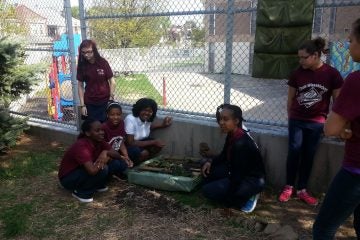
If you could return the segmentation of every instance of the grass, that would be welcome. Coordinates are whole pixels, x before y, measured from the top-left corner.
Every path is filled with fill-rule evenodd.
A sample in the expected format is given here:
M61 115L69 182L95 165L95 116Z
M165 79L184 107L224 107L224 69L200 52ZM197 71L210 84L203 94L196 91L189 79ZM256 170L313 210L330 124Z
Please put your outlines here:
M62 153L61 149L57 149L57 151L52 150L40 152L26 151L18 153L7 161L1 161L0 170L0 177L1 181L0 186L0 218L2 225L2 234L4 238L9 238L24 234L32 228L37 215L40 211L45 202L49 200L40 195L33 195L37 188L32 185L37 183L34 179L39 178L44 180L43 177L48 178L49 172L53 172L57 169L55 159L59 158ZM44 226L36 229L42 231L47 231L45 225L52 222L45 218L42 222ZM31 231L38 236L42 236L45 235L38 231Z
M143 97L153 98L158 104L162 104L162 97L150 82L145 74L133 74L128 76L121 76L116 78L116 91L115 91L118 96L117 98L123 100L136 100Z

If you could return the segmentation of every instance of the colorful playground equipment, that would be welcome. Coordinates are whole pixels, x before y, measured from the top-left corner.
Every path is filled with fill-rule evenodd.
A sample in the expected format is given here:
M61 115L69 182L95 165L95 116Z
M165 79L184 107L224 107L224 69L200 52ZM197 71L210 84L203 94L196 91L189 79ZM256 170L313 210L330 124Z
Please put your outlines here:
M73 99L71 79L70 59L69 52L69 43L68 38L66 34L62 34L59 40L54 42L53 47L52 62L50 67L49 80L48 103L48 114L55 120L64 120L64 109L71 109L73 106ZM81 42L80 34L74 34L74 47L76 55L78 55L78 48Z

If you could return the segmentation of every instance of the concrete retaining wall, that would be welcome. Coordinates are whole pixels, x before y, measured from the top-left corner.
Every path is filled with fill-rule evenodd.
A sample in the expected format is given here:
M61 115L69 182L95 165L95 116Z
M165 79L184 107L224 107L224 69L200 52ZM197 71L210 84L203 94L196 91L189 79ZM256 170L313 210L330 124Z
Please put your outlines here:
M199 142L207 142L212 149L216 151L220 151L223 145L225 136L221 134L216 123L211 121L195 120L176 118L171 127L154 131L153 136L161 139L167 142L167 146L163 149L163 153L178 155L184 155L196 157L200 156L199 153ZM264 159L267 173L267 183L277 189L281 188L285 183L286 156L287 154L287 130L279 128L275 130L273 126L266 127L247 124L248 129L260 148ZM324 192L333 177L339 169L344 152L343 143L324 139L319 148L315 160L311 176L309 189L315 192ZM40 136L51 141L59 141L68 144L74 142L78 133L74 131L62 131L58 128L35 125L29 130L29 133Z

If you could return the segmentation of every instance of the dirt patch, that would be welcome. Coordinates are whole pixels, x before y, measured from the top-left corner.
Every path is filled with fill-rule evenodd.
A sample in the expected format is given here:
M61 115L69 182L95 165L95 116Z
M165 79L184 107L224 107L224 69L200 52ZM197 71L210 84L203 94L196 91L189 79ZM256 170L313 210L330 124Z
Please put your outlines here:
M116 197L116 204L118 204L120 208L131 208L136 211L143 212L156 215L159 217L163 217L167 216L171 217L176 218L180 212L186 209L180 204L173 199L156 191L152 190L148 190L131 185L124 190L120 190Z

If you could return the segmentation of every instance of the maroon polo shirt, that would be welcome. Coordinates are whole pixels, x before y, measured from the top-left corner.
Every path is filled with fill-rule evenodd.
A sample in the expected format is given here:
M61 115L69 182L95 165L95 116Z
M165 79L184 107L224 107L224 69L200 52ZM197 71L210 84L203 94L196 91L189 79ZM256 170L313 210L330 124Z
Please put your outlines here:
M329 110L330 101L333 91L342 87L343 80L339 72L334 68L324 63L321 67L315 70L305 69L300 67L292 73L287 84L296 89L296 94L289 111L289 119L309 121L321 123L324 123Z
M343 166L347 168L353 168L360 169L360 108L358 104L360 103L360 71L356 71L348 75L338 97L335 102L333 107L333 111L346 119L351 122L352 137L346 140L345 145L345 154L343 162Z
M114 126L108 119L106 122L102 124L102 127L104 131L105 135L104 140L110 144L114 150L119 151L121 144L124 141L125 137L126 134L124 125L124 121L122 119L119 123L119 125Z
M59 178L61 178L71 172L77 168L82 166L86 162L90 161L95 162L98 157L103 150L108 150L112 148L107 142L103 141L96 144L90 139L86 137L84 137L77 140L66 152L61 162L58 174Z
M82 82L85 82L85 86L84 101L85 104L93 104L95 105L105 103L109 100L110 94L110 86L108 80L113 77L113 73L111 68L108 62L104 58L100 57L100 58L96 60L93 64L86 62L80 67L78 67L77 74L77 79Z

